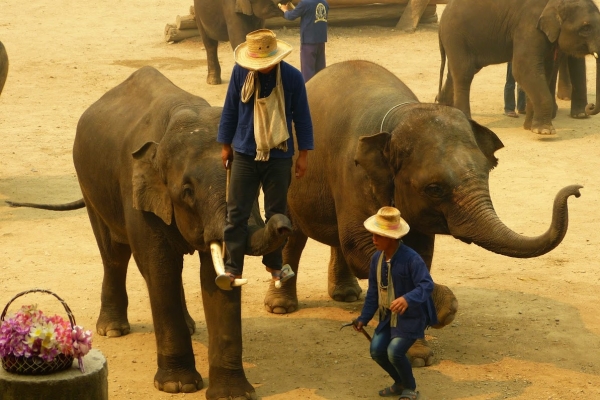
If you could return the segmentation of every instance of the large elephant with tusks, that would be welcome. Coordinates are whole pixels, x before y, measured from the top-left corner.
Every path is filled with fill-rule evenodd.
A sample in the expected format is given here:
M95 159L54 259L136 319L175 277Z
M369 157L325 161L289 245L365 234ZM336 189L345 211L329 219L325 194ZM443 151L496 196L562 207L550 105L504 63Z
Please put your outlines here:
M83 199L69 204L56 206L13 202L11 205L63 210L86 207L104 265L100 312L96 327L101 335L120 336L128 333L126 277L129 259L132 255L147 284L156 339L158 369L153 380L156 388L169 392L195 392L204 385L196 368L190 333L194 333L195 323L187 311L182 283L183 256L199 251L201 288L209 340L208 357L210 382L206 394L207 399L236 398L252 398L256 392L246 378L242 364L241 291L239 286L230 291L219 290L215 283L217 272L224 273L221 250L226 209L225 193L226 175L220 159L220 145L216 139L222 108L210 106L204 99L183 91L152 67L144 67L132 74L126 81L109 91L83 113L79 121L73 149L73 157ZM263 255L282 245L291 230L291 223L285 215L275 214L264 226L256 205L250 225L246 254Z
M467 243L474 243L490 251L511 257L527 258L545 254L557 246L566 234L568 222L567 199L571 196L580 197L579 185L565 187L556 196L551 225L547 232L538 237L526 237L515 232L503 224L494 210L489 191L489 172L498 164L494 153L504 146L494 132L469 119L458 109L444 105L420 103L414 93L397 77L379 65L365 61L348 61L328 66L307 83L307 91L314 128L315 146L305 179L292 181L288 197L289 211L293 232L284 248L284 259L297 273L303 249L309 237L331 247L328 288L330 297L339 301L355 301L362 291L355 278L368 278L369 260L375 250L371 234L363 227L363 221L383 206L396 205L411 228L402 241L420 254L430 269L433 259L435 235L451 235ZM298 308L295 277L277 290L271 285L265 299L266 309L276 313L292 312ZM457 309L457 301L449 288L436 283L433 296L441 327L453 321ZM409 351L414 365L429 365L433 360L432 353L425 341L420 341Z

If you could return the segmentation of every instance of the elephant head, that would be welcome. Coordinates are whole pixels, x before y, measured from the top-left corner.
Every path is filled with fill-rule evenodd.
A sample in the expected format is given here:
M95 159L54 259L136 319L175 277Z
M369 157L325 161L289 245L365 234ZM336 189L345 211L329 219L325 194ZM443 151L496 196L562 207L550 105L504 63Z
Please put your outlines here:
M249 16L255 16L261 19L265 19L277 17L282 17L283 13L276 5L272 0L235 0L235 11Z
M393 204L401 210L403 216L411 226L411 230L431 235L440 234L449 234L467 243L474 243L490 251L507 256L524 258L537 256L547 253L559 244L566 233L568 222L566 199L572 195L579 197L579 186L571 186L562 190L556 197L552 222L547 232L538 237L526 237L514 232L499 219L493 207L488 185L489 171L498 164L494 153L504 146L499 138L490 130L466 118L461 111L447 106L428 104L408 105L403 118L391 133L384 132L371 136L362 136L357 147L355 159L365 170L371 182L374 193L383 204Z
M589 103L585 110L588 115L594 115L600 112L600 83L598 79L600 68L600 61L598 57L600 50L600 11L594 2L590 0L551 0L546 5L538 21L538 29L544 32L551 43L557 43L560 49L570 56L581 57L591 54L596 58L597 67L596 82L596 105Z
M160 143L148 142L133 153L133 206L137 209L155 214L167 225L175 225L183 238L194 249L207 252L212 242L222 242L226 211L225 191L226 181L226 173L221 163L219 147L206 127L198 126L186 126L180 122L186 118L172 117L166 133ZM291 231L291 224L288 218L282 215L277 215L271 218L266 227L261 216L256 203L249 225L249 236L246 248L246 255L263 255L281 246ZM190 115L190 120L194 120L194 115Z

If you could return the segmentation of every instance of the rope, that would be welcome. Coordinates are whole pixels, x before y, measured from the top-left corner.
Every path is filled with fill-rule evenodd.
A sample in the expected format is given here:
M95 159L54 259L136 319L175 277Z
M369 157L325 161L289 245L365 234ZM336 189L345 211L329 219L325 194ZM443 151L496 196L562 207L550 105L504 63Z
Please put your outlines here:
M408 102L403 102L396 105L389 109L384 116L382 120L380 128L380 132L384 131L383 130L383 128L384 122L389 113L395 109L401 106L409 104L417 103L419 102L413 101L406 101Z

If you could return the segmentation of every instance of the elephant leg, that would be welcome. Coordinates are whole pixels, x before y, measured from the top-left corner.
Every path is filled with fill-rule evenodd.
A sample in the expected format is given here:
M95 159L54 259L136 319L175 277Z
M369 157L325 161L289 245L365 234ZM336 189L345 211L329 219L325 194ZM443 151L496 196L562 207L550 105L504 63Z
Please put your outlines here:
M468 60L468 54L464 58L459 56L459 60L452 63L449 62L449 68L454 81L453 90L453 105L462 111L469 119L471 118L470 101L470 88L476 71L468 62L464 62L464 60Z
M454 104L454 85L452 76L449 70L446 79L440 91L436 97L434 102L452 107Z
M524 66L522 61L515 56L513 59L513 74L515 78L521 85L527 94L527 114L525 119L524 128L540 135L550 135L556 133L555 129L552 124L552 116L555 109L555 100L550 90L551 79L554 63L554 59L546 59L543 65L543 70L540 70L541 66L537 65L533 68L530 63Z
M200 252L200 279L205 316L208 332L209 343L208 348L209 378L209 385L206 392L206 399L210 400L223 399L251 399L256 397L255 390L246 378L242 363L241 295L241 288L236 287L229 291L220 290L215 283L216 274L210 253L206 252Z
M270 313L281 314L292 313L298 309L297 286L297 277L301 255L307 242L308 237L298 230L294 230L293 234L288 237L288 240L283 250L283 263L291 266L292 270L296 273L295 277L283 283L280 289L275 288L274 282L271 282L264 300L265 309Z
M328 293L331 298L337 301L346 302L352 302L358 300L362 291L353 272L352 272L340 247L332 247L331 248L329 265L328 270Z
M407 355L413 367L422 367L429 366L433 364L435 360L434 356L433 351L429 346L428 342L424 339L417 339L415 343L411 347L408 352Z
M146 283L149 295L157 347L157 360L158 368L154 378L154 386L159 390L171 393L191 393L201 389L203 385L202 378L195 368L195 361L189 329L182 306L182 281L183 255L173 250L166 239L164 242L155 240L148 244L148 238L152 238L151 230L139 229L144 225L136 221L132 225L136 225L138 230L129 229L131 246L136 263Z
M183 286L182 284L181 291L181 298L182 308L184 312L184 317L190 333L190 336L194 334L196 330L195 322L194 320L189 313L186 302L184 290Z
M128 299L126 288L126 279L128 264L132 252L128 245L113 241L109 229L102 221L91 207L86 207L87 211L100 252L104 269L101 297L101 304L100 313L96 325L97 333L103 336L116 337L128 334L131 330L127 315Z
M579 119L586 118L588 117L585 111L587 103L586 65L584 58L568 57L568 67L572 89L571 98L571 106L570 117Z
M207 63L208 73L207 77L206 82L211 85L217 85L222 83L221 76L221 70L218 58L218 40L215 40L209 37L208 36L203 28L201 23L197 23L200 34L206 51L207 57Z

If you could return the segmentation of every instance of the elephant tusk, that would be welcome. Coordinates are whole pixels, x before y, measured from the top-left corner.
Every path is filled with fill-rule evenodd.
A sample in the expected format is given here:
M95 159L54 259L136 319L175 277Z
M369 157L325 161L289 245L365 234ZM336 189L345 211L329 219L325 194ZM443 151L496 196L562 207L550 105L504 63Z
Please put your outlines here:
M592 54L597 60L599 57L597 52L593 52Z
M221 244L216 241L212 241L210 245L211 254L215 271L217 275L215 282L229 282L230 278L228 274L225 273ZM231 290L231 287L238 287L248 283L248 279L235 279L229 286L225 285L217 285L221 288L227 290Z

